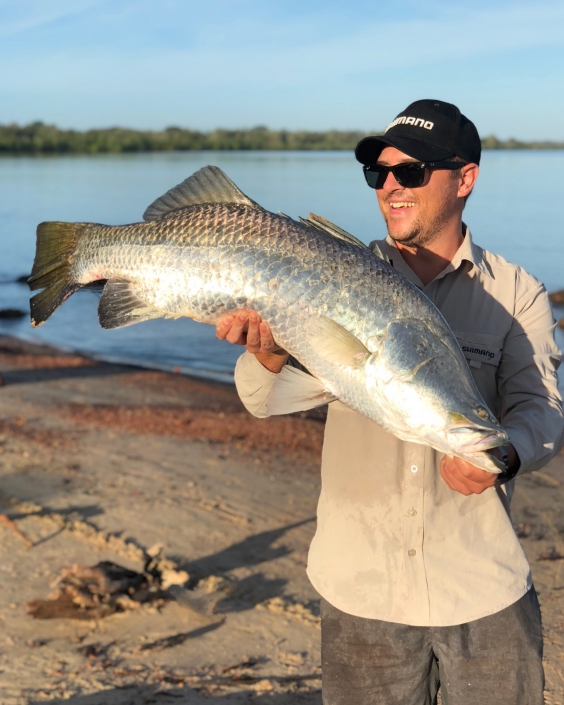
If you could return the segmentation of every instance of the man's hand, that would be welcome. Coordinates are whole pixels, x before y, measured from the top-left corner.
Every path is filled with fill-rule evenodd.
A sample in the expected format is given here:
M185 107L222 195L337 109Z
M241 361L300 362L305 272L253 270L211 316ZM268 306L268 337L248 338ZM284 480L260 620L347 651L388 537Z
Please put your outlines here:
M262 365L273 372L280 372L286 363L289 356L287 352L277 345L268 324L262 320L256 312L243 310L234 315L227 316L220 320L216 327L216 336L221 340L226 340L231 343L243 346L248 351L254 354Z
M468 496L472 494L480 494L490 487L494 485L496 481L496 474L478 468L467 461L458 457L444 456L440 466L441 475L449 488L462 494Z
M444 456L440 467L441 475L449 488L467 496L474 494L480 494L486 489L495 485L497 475L476 467L470 463L458 457ZM520 461L517 453L514 447L510 443L505 447L508 455L508 464L510 469L517 467ZM488 451L493 455L501 460L501 453L497 447Z

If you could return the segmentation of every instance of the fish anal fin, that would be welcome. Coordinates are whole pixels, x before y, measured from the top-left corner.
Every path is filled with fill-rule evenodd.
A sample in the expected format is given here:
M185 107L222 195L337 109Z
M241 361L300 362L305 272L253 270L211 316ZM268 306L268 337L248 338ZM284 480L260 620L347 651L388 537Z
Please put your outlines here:
M105 286L98 307L99 324L106 329L120 328L163 316L163 312L147 304L136 292L133 284L130 280L110 279Z
M361 341L339 324L328 318L323 316L311 319L308 325L308 342L315 347L317 354L329 362L354 369L361 369L365 364L371 353Z
M155 220L177 209L204 203L233 203L256 208L262 208L244 194L240 190L218 166L205 166L157 199L147 208L143 216L145 221Z

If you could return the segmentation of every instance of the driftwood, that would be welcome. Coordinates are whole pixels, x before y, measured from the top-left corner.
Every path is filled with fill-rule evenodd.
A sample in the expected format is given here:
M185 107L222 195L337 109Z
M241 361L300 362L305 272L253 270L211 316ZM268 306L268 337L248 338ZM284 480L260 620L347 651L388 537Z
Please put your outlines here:
M176 575L171 577L171 570L166 560L159 560L159 552L153 555L146 554L146 562L142 572L131 570L110 561L103 561L92 567L77 565L62 570L54 585L55 589L46 600L32 600L26 604L28 613L36 619L46 619L63 618L83 620L100 619L115 613L139 608L141 605L149 603L161 605L174 598L165 591L173 579L178 583L185 583L190 578L185 571L175 571Z

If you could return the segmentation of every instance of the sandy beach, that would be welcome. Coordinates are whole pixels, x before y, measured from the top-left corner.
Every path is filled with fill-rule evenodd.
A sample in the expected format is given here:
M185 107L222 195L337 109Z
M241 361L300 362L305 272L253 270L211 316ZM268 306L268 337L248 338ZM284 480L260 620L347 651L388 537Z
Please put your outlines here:
M314 532L324 414L320 412L259 421L247 414L231 386L130 367L105 364L4 337L0 339L0 511L6 517L0 525L0 705L28 705L45 702L97 705L188 703L321 704L318 599L305 574L308 544ZM546 705L564 705L564 455L560 455L546 469L520 478L513 503L513 519L532 566L544 620L547 686Z

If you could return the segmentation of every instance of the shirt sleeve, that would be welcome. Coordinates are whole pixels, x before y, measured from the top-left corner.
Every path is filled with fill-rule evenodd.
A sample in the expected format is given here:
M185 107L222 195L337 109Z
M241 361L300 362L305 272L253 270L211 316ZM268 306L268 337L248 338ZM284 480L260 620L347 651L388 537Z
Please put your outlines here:
M244 405L251 414L260 418L276 415L292 413L309 409L326 404L336 398L326 390L323 384L309 374L303 367L290 364L284 366L280 373L274 373L264 367L253 354L246 352L238 359L235 369L235 382L238 393Z
M502 401L501 422L518 454L521 462L520 472L536 470L548 463L561 447L564 424L561 397L558 390L557 370L563 356L554 342L555 325L546 289L536 281L534 286L529 285L517 298L512 326L505 340L498 375L498 389Z

